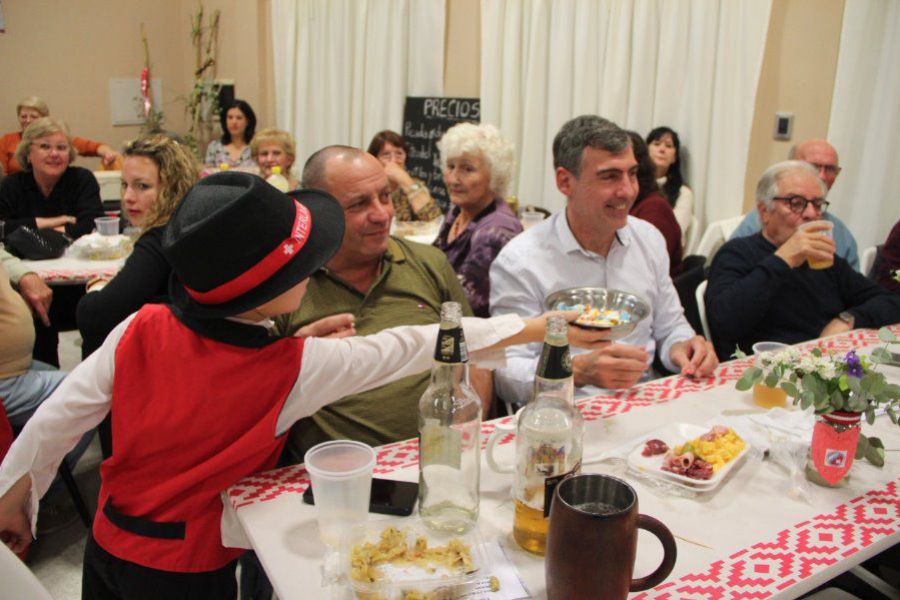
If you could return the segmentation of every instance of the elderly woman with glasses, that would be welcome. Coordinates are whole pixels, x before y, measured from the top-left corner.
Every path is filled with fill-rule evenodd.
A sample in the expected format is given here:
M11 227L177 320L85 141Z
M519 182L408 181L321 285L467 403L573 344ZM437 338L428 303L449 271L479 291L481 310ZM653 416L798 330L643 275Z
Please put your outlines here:
M460 123L450 128L438 143L444 180L452 205L444 221L435 244L445 252L465 291L474 314L480 317L489 317L490 266L503 247L524 228L504 200L514 165L514 151L512 143L503 138L496 127L484 124Z
M0 185L0 220L5 221L6 236L23 226L41 230L54 229L75 239L93 230L95 218L104 215L97 181L91 171L70 165L75 155L67 127L63 122L52 117L43 117L32 122L25 130L16 152L16 159L23 170L4 179ZM35 342L32 356L37 360L59 367L58 349L58 331L75 329L75 307L83 292L80 286L59 286L54 289L53 298L47 319L35 320Z
M443 215L440 207L431 196L427 186L422 180L413 177L406 171L406 161L408 154L407 144L401 135L391 130L384 130L377 133L370 142L367 151L378 159L383 165L390 184L392 203L394 207L394 217L396 221L434 221Z
M54 229L75 238L92 231L95 217L104 215L97 182L90 170L70 165L76 154L67 127L62 121L51 117L43 117L32 122L25 130L16 152L16 160L23 170L5 178L0 185L0 219L5 220L5 236L24 225L36 229Z
M40 97L32 96L22 100L16 107L16 113L20 126L20 131L7 133L0 140L0 165L7 176L22 170L15 158L16 149L21 141L23 132L31 122L40 118L49 116L49 107ZM104 168L115 168L120 156L113 148L104 143L77 137L72 137L72 144L79 155L93 157L100 157Z

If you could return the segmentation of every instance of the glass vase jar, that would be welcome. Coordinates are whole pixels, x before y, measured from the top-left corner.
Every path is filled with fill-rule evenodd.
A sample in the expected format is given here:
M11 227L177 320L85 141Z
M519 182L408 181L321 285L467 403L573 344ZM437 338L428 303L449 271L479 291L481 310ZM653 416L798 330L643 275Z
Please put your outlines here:
M854 458L860 433L861 413L855 412L837 411L816 416L816 422L813 432L809 458L806 469L807 478L812 482L825 487L841 487L847 485L849 474Z

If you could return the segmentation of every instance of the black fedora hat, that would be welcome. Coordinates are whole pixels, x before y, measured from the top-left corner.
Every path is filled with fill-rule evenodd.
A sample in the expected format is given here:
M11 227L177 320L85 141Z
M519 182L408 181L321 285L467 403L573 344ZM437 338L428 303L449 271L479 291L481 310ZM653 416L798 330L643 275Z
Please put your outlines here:
M343 210L336 200L326 192L315 190L297 191L288 196L254 175L238 172L223 172L206 177L191 188L174 212L163 234L163 250L174 271L170 283L172 303L193 317L216 318L231 316L254 309L290 289L324 265L340 249L344 231Z

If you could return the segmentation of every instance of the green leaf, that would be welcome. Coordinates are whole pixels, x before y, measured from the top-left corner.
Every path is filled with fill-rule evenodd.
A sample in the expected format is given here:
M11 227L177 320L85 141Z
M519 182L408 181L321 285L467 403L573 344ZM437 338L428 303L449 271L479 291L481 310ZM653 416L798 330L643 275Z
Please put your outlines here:
M870 425L874 424L875 418L875 412L873 407L869 407L865 412L866 421Z
M762 370L756 367L748 367L738 381L735 387L740 391L748 391L762 376Z
M814 401L816 408L816 412L821 414L831 412L831 407L830 398L827 396L820 396Z
M790 396L796 398L800 395L799 391L794 383L787 381L780 383L781 390L782 389Z
M898 424L898 416L893 409L892 406L888 405L887 407L886 405L886 412L891 420L894 424Z
M735 350L732 354L731 357L737 359L743 359L748 357L748 356L740 347L736 345Z
M883 327L878 330L877 335L878 339L883 342L888 343L896 343L898 340L897 336L886 327Z
M891 361L891 354L886 348L882 347L878 347L873 349L870 356L872 361L879 364L883 364L887 363Z
M834 410L841 410L844 403L844 399L842 394L836 389L831 395L830 400L831 405Z
M861 393L860 380L854 377L848 377L848 385L851 391L857 394Z
M838 386L841 391L849 391L848 378L846 374L842 374L838 380Z
M777 387L778 382L780 378L780 373L775 371L771 371L766 377L764 381L765 385L771 388Z
M866 435L860 434L857 445L854 458L858 460L863 458L869 446L869 441Z
M815 398L815 395L807 391L803 391L800 395L800 405L802 409L806 410L812 405Z
M858 412L862 412L868 407L868 403L866 402L865 398L860 395L851 395L849 403L849 407L851 411Z
M869 445L866 451L865 456L866 460L875 466L879 467L883 467L885 460L885 452L882 442L877 438L869 438Z

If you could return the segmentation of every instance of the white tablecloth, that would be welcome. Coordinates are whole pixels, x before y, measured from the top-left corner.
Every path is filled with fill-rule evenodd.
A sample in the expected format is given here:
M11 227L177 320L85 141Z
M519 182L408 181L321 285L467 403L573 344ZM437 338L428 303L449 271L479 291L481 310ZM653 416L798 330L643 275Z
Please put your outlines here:
M44 281L49 284L83 284L96 277L111 278L122 268L126 258L111 260L90 260L79 258L69 249L61 258L35 261L27 260L22 261L29 270L33 271Z
M808 484L809 503L789 497L790 482L783 468L769 460L751 458L735 469L716 491L691 497L675 494L628 473L621 462L585 466L584 472L605 472L624 477L638 491L639 511L662 520L676 536L678 557L674 571L664 583L649 591L631 595L635 598L795 598L900 540L900 430L882 415L873 426L863 425L864 433L881 436L889 450L886 465L880 469L865 462L854 462L847 488L827 489ZM301 494L309 482L302 466L294 466L246 478L227 492L231 517L238 519L282 600L341 597L342 591L321 586L321 567L324 547L319 540L313 507L303 504ZM695 382L675 376L614 394L587 399L579 405L586 419L585 455L615 448L675 421L702 424L730 415L757 411L749 392L736 392L734 384L750 361L724 363L713 378ZM500 541L534 599L545 597L543 559L520 550L510 538L514 507L510 497L511 476L493 473L483 461L479 529L484 539ZM412 481L417 480L417 443L413 440L379 448L376 476ZM651 572L661 560L661 548L654 537L640 533L635 577ZM841 351L869 346L877 342L873 330L859 330L817 342L826 348ZM890 380L900 383L900 368L885 368ZM515 445L509 439L499 453L511 456ZM492 430L495 423L485 423L484 432Z

